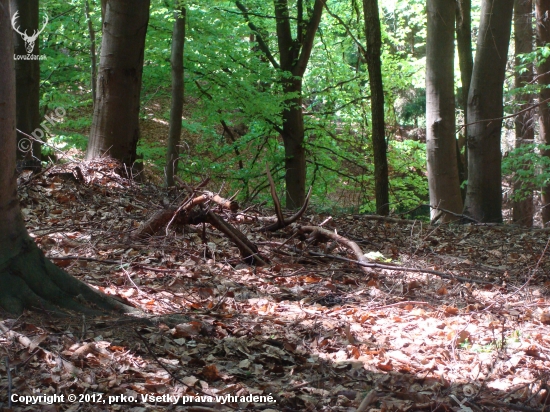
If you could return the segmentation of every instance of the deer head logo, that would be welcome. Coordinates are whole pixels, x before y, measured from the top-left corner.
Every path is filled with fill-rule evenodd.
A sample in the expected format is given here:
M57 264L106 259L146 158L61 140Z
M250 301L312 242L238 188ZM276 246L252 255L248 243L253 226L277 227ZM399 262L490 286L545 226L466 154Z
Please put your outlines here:
M49 16L45 15L44 23L42 29L38 30L34 30L34 32L30 37L27 33L27 29L25 32L21 32L18 26L16 29L16 21L19 16L19 10L13 16L11 21L13 29L21 36L25 43L25 47L28 54L31 54L34 49L35 43L38 37L44 30L48 22L48 17Z

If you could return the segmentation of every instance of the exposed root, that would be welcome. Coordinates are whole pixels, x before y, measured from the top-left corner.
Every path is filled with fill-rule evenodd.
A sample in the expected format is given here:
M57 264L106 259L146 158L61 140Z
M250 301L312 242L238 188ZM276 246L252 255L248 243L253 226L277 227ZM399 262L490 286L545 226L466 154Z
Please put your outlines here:
M0 276L3 287L0 291L0 304L7 312L19 314L25 309L45 310L61 314L63 309L81 312L88 315L100 315L109 312L130 313L139 311L93 289L84 283L73 277L49 261L31 239L26 239L18 255L9 260L0 269Z

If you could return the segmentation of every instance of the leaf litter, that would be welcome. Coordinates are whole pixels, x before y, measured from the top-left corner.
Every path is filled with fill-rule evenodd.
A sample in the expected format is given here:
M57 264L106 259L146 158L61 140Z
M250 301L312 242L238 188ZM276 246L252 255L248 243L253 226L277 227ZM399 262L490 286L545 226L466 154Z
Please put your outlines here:
M296 411L540 411L550 408L550 260L545 250L550 234L547 230L524 230L510 226L486 225L429 226L424 223L360 215L327 216L306 212L296 224L272 233L254 231L274 211L253 207L244 211L223 211L214 203L205 204L245 234L271 264L263 267L245 264L236 245L208 223L177 225L140 241L129 236L156 211L181 201L184 192L137 184L113 172L113 164L81 164L82 182L72 169L55 169L20 183L21 205L30 234L53 262L94 287L144 311L148 322L126 317L87 318L77 314L61 318L36 310L15 318L0 313L0 392L22 395L86 395L121 396L111 404L89 402L42 405L41 410L215 411L234 410ZM450 273L457 278L444 278L428 273L369 268L366 274L356 263L354 255L338 243L296 234L297 225L319 226L357 243L369 262ZM174 396L196 397L186 404L173 405ZM13 410L37 410L37 405L11 404ZM253 402L254 396L269 396L272 402ZM175 325L165 320L176 313L179 317ZM223 405L216 397L233 396ZM124 396L137 398L137 402L124 402ZM0 401L8 411L7 396Z

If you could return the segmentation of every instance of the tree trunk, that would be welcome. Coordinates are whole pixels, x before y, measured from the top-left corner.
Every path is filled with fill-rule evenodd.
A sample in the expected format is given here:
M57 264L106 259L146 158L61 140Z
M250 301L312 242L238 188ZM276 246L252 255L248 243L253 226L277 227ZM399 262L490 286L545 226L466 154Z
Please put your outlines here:
M136 161L136 149L139 136L139 117L141 82L142 76L145 40L149 15L150 0L112 0L107 2L106 9L97 86L97 99L94 109L93 122L86 157L86 161L106 154L130 166Z
M461 77L462 91L460 98L462 108L464 112L464 120L467 119L468 96L473 68L472 41L471 18L471 0L457 0L456 5L456 23L457 43L458 57ZM468 176L467 163L467 149L463 157L460 152L463 146L459 144L457 139L457 159L461 189L462 200L464 201L466 192L465 188L462 188L463 183L467 180ZM462 130L465 143L468 140L467 127Z
M459 181L457 162L455 128L454 63L454 43L455 11L453 7L454 0L427 0L427 43L426 66L426 116L427 138L427 162L430 204L448 210L457 214L461 213L463 207ZM432 221L441 216L441 222L445 223L456 220L456 216L432 208L431 216Z
M476 54L469 94L467 123L471 124L468 128L468 185L464 213L481 222L502 222L501 157L500 145L502 120L492 120L503 117L503 88L510 34L513 6L513 0L483 0L481 8L481 16Z
M0 0L0 65L0 128L0 307L9 312L19 314L26 308L53 311L58 311L59 307L93 314L99 311L88 308L80 300L97 305L101 309L126 311L127 307L109 297L94 290L66 273L46 259L27 233L21 214L17 197L15 167L16 138L15 123L16 114L15 105L15 80L12 35L9 8L9 0Z
M323 8L323 0L316 0L311 14L306 21L303 17L303 0L297 0L296 39L293 38L290 24L288 2L287 0L274 0L278 48L280 57L280 69L285 73L282 78L283 91L294 95L285 101L285 108L282 114L283 123L282 134L285 150L286 208L291 209L298 209L305 203L306 171L306 158L304 144L305 140L302 106L302 81L311 53L315 36L320 22ZM265 52L265 41L262 50ZM263 41L259 35L258 40Z
M387 150L385 135L384 106L384 93L382 77L381 60L381 35L378 0L363 0L363 5L365 25L365 31L367 44L365 56L368 68L371 97L372 135L375 173L375 192L377 213L381 215L389 215L389 202Z
M305 202L306 190L306 158L304 144L304 127L302 107L302 78L284 79L283 87L284 93L292 93L298 96L285 102L286 108L283 112L283 121L282 134L285 151L285 172L286 196L285 203L287 209L296 209L302 206Z
M176 11L172 39L171 59L172 75L172 93L170 117L170 123L166 158L165 179L166 186L174 186L174 174L177 174L179 151L178 144L179 146L182 127L182 119L184 99L184 69L183 65L184 57L185 32L186 18L186 9L182 7L181 11Z
M90 11L89 0L85 0L85 12L88 28L89 35L91 44L90 45L91 69L91 79L92 101L95 106L96 97L97 69L96 46L96 42L95 31L93 27L93 22L90 15Z
M550 0L535 0L536 20L536 34L537 46L541 47L550 44ZM543 101L550 98L550 88L547 87L550 85L550 58L538 64L538 83L542 86L539 96L539 101ZM548 103L539 106L539 132L541 142L546 145L550 145L550 108ZM550 185L542 188L542 220L545 227L550 221ZM550 157L550 150L543 150L542 156Z
M40 128L39 97L40 73L39 60L15 60L16 74L16 128L27 135L32 135L36 128ZM39 0L10 0L11 18L18 13L14 26L21 32L31 34L40 29L39 24ZM19 168L29 168L37 170L41 169L41 144L37 141L31 141L25 134L17 133L17 159ZM26 43L21 35L14 31L9 35L14 37L15 55L27 55ZM36 38L32 55L39 55L39 42Z
M532 6L532 0L515 0L514 5L514 22L515 60L516 68L521 64L518 54L531 53L533 49ZM524 144L533 144L534 138L533 111L528 111L518 115L515 120L516 149ZM534 211L532 191L525 199L513 202L513 222L526 227L532 227ZM533 78L533 69L530 64L528 70L522 73L515 72L515 88L521 88L528 84ZM533 101L532 95L528 93L516 94L516 98L520 103L518 106L518 112L532 105ZM521 192L523 184L519 179L514 182L514 192Z

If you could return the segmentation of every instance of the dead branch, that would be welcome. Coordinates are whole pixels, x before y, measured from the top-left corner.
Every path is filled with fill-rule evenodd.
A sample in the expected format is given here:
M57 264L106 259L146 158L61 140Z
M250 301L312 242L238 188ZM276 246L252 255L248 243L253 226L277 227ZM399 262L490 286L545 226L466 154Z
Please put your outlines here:
M208 197L208 199L221 206L225 209L235 212L239 209L239 204L235 201L230 199L226 199L222 197L217 194L207 191L204 191L203 194Z
M275 231L279 229L283 228L293 223L299 219L303 215L307 208L311 194L312 188L310 187L303 206L300 209L300 210L288 219L285 219L282 212L282 208L278 197L276 192L275 185L268 167L267 169L267 175L270 185L271 194L274 202L274 205L277 217L277 222L261 228L253 229L254 232L259 231L265 232L270 231Z
M298 228L298 232L307 233L311 233L312 237L324 237L329 238L335 241L344 246L350 250L354 253L356 257L358 262L364 263L368 263L368 262L359 246L354 242L334 232L319 227L313 226L302 226ZM360 265L364 273L371 277L370 271L366 269L369 266Z
M357 264L364 267L404 272L419 273L427 273L436 275L442 278L453 280L482 284L489 284L493 285L496 283L476 278L468 278L454 275L429 269L415 268L411 268L375 263L366 263L363 261L357 261L338 256L309 251L309 255L344 261Z
M147 221L143 222L137 230L131 235L131 239L136 239L145 238L153 235L165 226L167 231L169 227L174 221L180 224L184 224L188 222L188 212L195 206L203 203L210 199L206 195L202 195L189 200L186 199L179 208L172 207L155 212Z
M266 261L259 255L257 246L250 241L245 235L233 226L211 211L206 212L206 221L226 235L238 248L244 260L251 264L255 264L261 266L267 266Z

